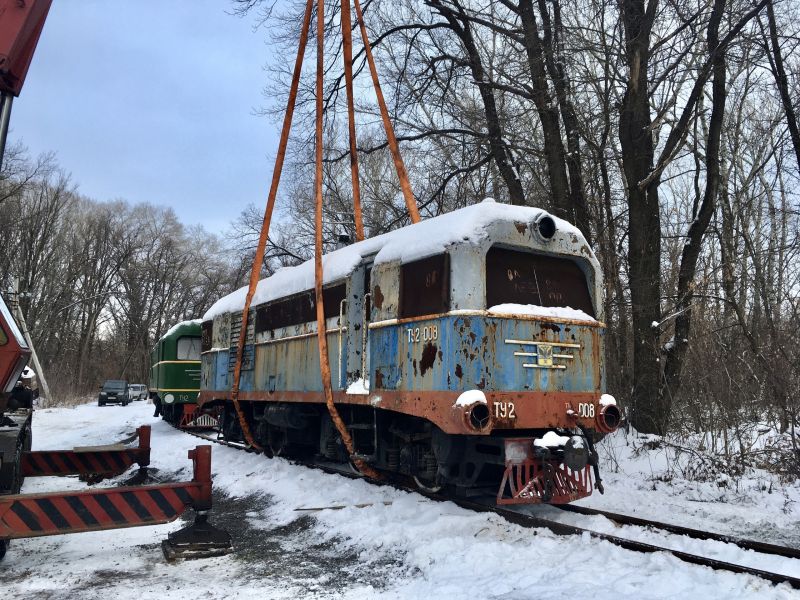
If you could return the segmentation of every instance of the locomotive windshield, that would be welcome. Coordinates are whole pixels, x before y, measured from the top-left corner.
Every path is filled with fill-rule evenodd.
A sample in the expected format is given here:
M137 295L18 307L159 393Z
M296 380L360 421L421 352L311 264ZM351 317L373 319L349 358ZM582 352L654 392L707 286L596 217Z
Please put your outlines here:
M595 313L585 273L578 264L569 258L564 258L534 254L526 252L494 247L487 252L486 266L487 308L507 303L536 305L546 307L570 307L584 312L594 317Z
M200 360L201 346L201 337L182 337L177 340L177 345L176 354L177 360Z

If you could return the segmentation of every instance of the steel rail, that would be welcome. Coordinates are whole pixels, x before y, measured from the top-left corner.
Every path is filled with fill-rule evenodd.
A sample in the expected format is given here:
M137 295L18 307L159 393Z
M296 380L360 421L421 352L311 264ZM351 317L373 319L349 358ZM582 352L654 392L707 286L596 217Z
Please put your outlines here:
M750 550L761 553L796 559L800 559L800 549L761 542L753 540L691 528L683 526L646 519L578 505L553 505L558 509L569 512L590 516L603 516L619 525L630 525L661 530L678 535L683 535L696 539L703 539L733 544L743 549Z
M377 486L388 485L400 490L421 495L434 501L451 502L461 507L475 512L494 513L511 523L527 528L544 528L557 535L587 535L594 539L605 541L627 550L643 553L665 552L686 563L739 574L749 574L770 582L775 585L787 584L796 589L800 589L800 578L740 565L600 532L589 529L519 512L512 509L444 495L428 493L411 486L385 480L374 481L344 467L339 468L332 465L288 459L299 465L354 479L363 479ZM679 530L695 531L708 539L732 543L743 548L738 542L751 543L762 548L746 548L760 553L795 558L795 549L745 540L666 524L658 524L665 525L664 530L675 534L666 527L674 527ZM613 521L612 516L630 520L628 524L645 527L656 524L646 520L613 513L569 505L577 513L608 516ZM241 443L231 442L191 431L181 430L196 437L238 449L253 452L254 450Z

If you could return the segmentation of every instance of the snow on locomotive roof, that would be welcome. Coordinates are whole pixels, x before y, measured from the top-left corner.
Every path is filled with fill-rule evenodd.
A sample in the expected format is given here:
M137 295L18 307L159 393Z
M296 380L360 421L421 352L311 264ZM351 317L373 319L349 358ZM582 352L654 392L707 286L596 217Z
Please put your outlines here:
M504 315L515 315L545 317L549 317L573 320L581 320L591 322L596 322L595 318L581 310L568 307L549 307L527 304L519 304L507 303L490 307L487 312L491 314Z
M177 331L181 327L186 325L190 325L194 324L199 325L202 323L202 319L195 319L193 320L188 320L180 322L171 327L162 337L166 337L171 335Z
M488 227L499 222L516 223L530 223L548 213L542 209L497 203L491 199L435 217L338 249L323 256L323 273L325 285L348 276L367 257L374 255L374 265L400 260L404 263L443 252L448 246L458 243L477 244L486 239ZM311 259L297 266L281 268L271 276L259 282L251 304L253 306L314 288L314 260ZM219 300L204 314L202 320L207 321L221 314L243 310L248 287L244 286ZM586 244L580 230L567 222L551 215L560 234L574 237L579 244Z

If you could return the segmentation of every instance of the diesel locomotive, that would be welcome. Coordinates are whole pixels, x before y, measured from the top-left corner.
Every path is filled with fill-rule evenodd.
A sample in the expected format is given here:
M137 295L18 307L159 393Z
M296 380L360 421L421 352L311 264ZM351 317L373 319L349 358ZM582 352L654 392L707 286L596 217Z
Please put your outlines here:
M209 421L209 417L204 416L198 425L196 412L198 395L200 384L200 359L201 329L199 320L182 321L174 326L157 341L151 352L151 366L148 390L150 399L160 404L163 418L174 425L185 428L216 425L216 421Z
M604 389L602 281L599 263L578 229L540 209L507 205L486 201L341 248L323 256L323 301L335 403L353 439L355 454L349 456L324 403L318 353L313 261L282 269L258 283L249 313L241 369L239 403L255 440L276 455L303 455L344 463L358 459L379 471L412 477L423 490L446 488L461 495L495 494L499 503L568 502L589 495L600 482L594 441L619 427L620 411ZM200 406L218 412L225 439L244 440L240 418L231 403L231 385L247 289L243 288L219 300L202 318Z

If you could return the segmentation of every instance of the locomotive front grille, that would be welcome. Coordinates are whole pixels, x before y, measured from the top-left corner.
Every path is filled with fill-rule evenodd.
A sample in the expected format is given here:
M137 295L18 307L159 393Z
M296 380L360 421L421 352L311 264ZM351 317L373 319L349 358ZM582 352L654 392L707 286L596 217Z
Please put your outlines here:
M582 347L581 344L571 343L559 343L530 340L505 339L505 343L511 345L519 345L528 348L533 346L533 351L515 351L513 356L528 357L537 359L531 362L523 362L523 368L552 369L566 370L570 361L576 357L569 351L576 350L580 351Z

